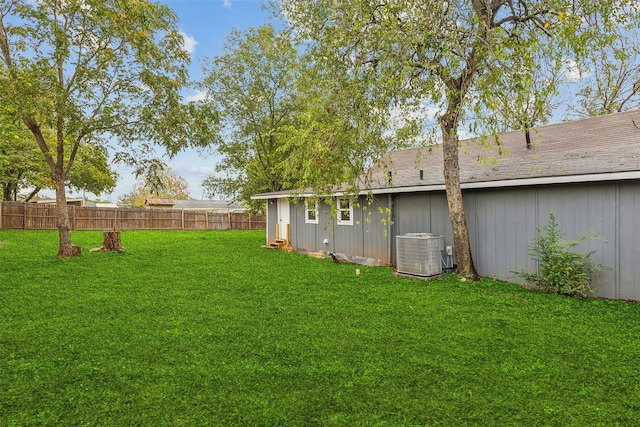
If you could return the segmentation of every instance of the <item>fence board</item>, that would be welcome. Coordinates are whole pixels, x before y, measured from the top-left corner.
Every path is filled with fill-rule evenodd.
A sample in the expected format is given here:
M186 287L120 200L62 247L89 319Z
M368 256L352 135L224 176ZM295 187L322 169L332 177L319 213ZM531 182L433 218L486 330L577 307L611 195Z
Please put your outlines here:
M260 214L251 216L247 213L234 213L191 210L155 209L132 209L87 207L69 206L69 215L72 229L77 230L213 230L266 230L266 217ZM0 202L0 227L7 229L57 229L57 215L55 205L45 205L32 203L12 202Z

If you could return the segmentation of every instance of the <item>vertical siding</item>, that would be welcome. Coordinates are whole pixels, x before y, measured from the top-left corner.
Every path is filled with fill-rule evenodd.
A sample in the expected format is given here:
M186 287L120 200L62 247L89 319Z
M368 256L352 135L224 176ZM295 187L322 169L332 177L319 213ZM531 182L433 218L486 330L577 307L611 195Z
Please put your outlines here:
M618 229L620 234L620 239L617 247L619 256L618 263L618 272L619 294L616 298L640 300L640 183L625 183L620 185L619 192L620 208Z
M365 197L359 199L360 207L354 206L353 213L353 225L338 225L336 219L332 214L331 206L323 202L319 203L318 224L310 224L305 222L305 209L304 200L291 204L291 244L294 250L302 252L335 252L353 256L367 257L379 260L383 264L390 264L389 247L389 235L386 224L387 216L386 210L387 204L387 196L381 198L374 198L369 202ZM328 243L323 243L326 239Z
M388 203L388 197L386 195L379 197L372 198L370 205L367 200L363 200L362 204L363 208L363 251L362 256L380 260L381 264L386 265L391 264L390 253L390 242L392 234L388 225L389 217L387 213Z
M605 183L601 184L544 186L537 188L539 202L538 207L538 226L541 230L548 223L550 213L554 214L561 230L565 235L563 239L569 241L588 234L591 229L607 242L601 241L583 242L575 248L583 252L596 251L592 256L592 261L611 267L600 272L594 287L599 291L594 295L609 298L618 298L619 294L616 269L617 244L618 240L617 217L618 206L616 198L618 183Z
M598 281L594 286L599 289L596 295L608 298L619 298L620 293L617 267L618 247L621 230L618 230L618 213L619 209L618 198L619 183L612 184L584 186L586 207L581 204L577 206L577 211L581 211L585 219L584 228L579 233L586 234L590 229L599 234L604 241L596 240L588 242L580 248L586 252L595 251L592 257L593 261L609 267L599 274Z
M448 205L445 193L443 192L433 192L429 200L430 204L430 214L429 212L430 221L429 228L434 231L430 232L444 236L445 245L453 246L453 232L448 209Z
M364 235L363 218L364 220L363 210L354 206L353 211L353 225L345 225L337 224L336 218L333 218L334 227L333 240L335 246L335 252L355 256L364 256Z
M293 242L304 245L304 241L303 236L304 230L300 226L300 220L302 214L303 216L304 205L299 203L300 202L291 201L289 205L290 213L289 212L290 228L290 245L294 246Z
M431 232L430 201L431 193L412 193L408 194L401 194L397 196L394 206L394 211L396 235L403 235L407 233L416 233Z
M555 216L567 241L586 235L591 230L599 234L604 241L583 242L576 249L584 252L593 251L592 261L611 267L600 273L594 286L597 290L595 296L610 298L640 299L640 263L637 256L640 250L640 183L601 183L597 184L574 184L465 191L464 200L474 261L480 275L513 281L521 281L512 271L522 270L533 271L538 267L528 254L528 248L538 228L544 228L552 212ZM445 235L445 245L452 245L453 241L445 195L441 192L396 195L394 236L410 232L431 232Z
M278 221L277 214L277 199L269 199L266 204L267 208L266 207L267 213L267 226L266 224L267 232L267 243L276 239L277 238L276 234L275 225Z
M520 269L535 269L536 265L527 254L527 249L531 236L535 233L536 221L535 190L529 189L520 189L520 191L488 190L479 190L472 195L475 202L475 222L469 224L470 233L475 243L472 248L476 268L481 275L499 278L505 280L516 280L514 272Z
M448 208L445 193L441 192L425 193L410 193L397 195L394 204L394 228L393 239L398 235L403 235L407 233L431 233L444 236L444 241L445 245L453 246L453 234L448 212ZM391 260L395 263L395 245L394 243Z
M595 286L598 290L595 296L640 300L640 213L640 182L613 182L595 184L572 184L465 191L464 198L473 256L479 274L504 280L519 281L513 272L522 269L533 271L538 267L528 254L528 248L538 228L542 229L548 222L550 213L554 214L567 241L586 234L592 229L606 241L583 242L577 249L583 251L595 251L592 260L612 268L602 271ZM354 208L354 226L337 225L328 205L320 204L319 224L304 224L304 203L291 204L292 244L295 250L335 252L378 259L384 264L395 264L395 236L413 232L429 232L444 235L446 245L454 246L446 199L443 190L429 193L393 194L392 226L389 234L384 233L387 227L383 222L388 201L387 195L377 196L371 206L361 199L362 209ZM269 233L275 233L273 220L276 216L269 203ZM328 246L321 242L328 238Z
M333 236L335 229L334 219L332 216L332 209L330 205L324 202L319 202L318 211L318 217L319 219L318 224L313 227L315 231L315 251L320 252L335 252L335 248ZM322 243L327 240L327 244Z
M291 245L296 251L305 252L315 252L320 250L317 244L317 237L319 224L307 224L305 221L306 210L304 201L298 201L290 204L291 214Z

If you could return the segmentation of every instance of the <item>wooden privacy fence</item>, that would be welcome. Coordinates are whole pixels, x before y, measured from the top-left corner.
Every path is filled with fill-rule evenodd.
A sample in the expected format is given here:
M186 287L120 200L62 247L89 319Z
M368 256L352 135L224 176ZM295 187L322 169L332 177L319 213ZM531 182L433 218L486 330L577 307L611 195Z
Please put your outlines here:
M262 230L266 228L266 221L265 216L260 214L254 215L243 212L221 212L194 210L146 209L128 209L68 206L68 210L72 229L77 230L111 230L115 229L124 230ZM0 202L0 229L57 229L56 206L31 203L11 202Z

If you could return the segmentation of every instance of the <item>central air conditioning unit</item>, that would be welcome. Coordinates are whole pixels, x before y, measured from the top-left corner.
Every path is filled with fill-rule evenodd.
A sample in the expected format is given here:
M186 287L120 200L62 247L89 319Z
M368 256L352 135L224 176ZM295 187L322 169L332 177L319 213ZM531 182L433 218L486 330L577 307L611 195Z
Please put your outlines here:
M397 260L397 265L396 272L419 276L434 276L442 273L441 252L443 249L444 240L442 236L429 233L408 233L401 236L396 236Z

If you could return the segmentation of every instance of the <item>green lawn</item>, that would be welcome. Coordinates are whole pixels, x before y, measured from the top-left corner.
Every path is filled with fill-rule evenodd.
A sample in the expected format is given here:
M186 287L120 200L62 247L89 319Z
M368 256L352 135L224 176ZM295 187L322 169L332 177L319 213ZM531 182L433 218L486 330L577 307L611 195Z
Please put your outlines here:
M536 426L638 425L640 418L640 304L615 301L574 299L528 291L516 286L490 280L462 284L454 275L434 282L396 278L388 268L363 268L360 276L354 275L355 266L263 249L264 232L121 232L126 253L88 253L102 243L102 232L74 232L72 241L84 247L84 256L64 261L55 260L58 233L46 231L0 231L0 364L0 426L71 425L139 426L210 425L268 426L337 425L513 425Z

